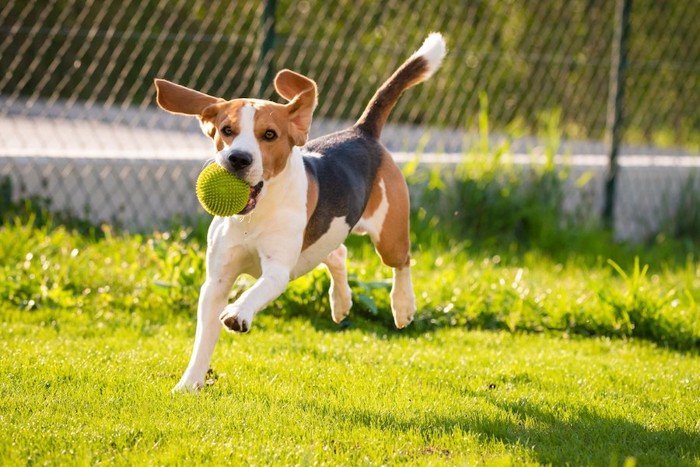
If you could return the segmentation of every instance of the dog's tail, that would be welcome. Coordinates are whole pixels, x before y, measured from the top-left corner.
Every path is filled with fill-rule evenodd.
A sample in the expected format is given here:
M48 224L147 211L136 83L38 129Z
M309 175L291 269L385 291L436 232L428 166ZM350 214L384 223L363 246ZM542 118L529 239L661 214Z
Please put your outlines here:
M371 99L355 126L367 134L375 138L379 137L391 111L404 91L409 88L429 78L439 67L446 52L445 41L440 33L431 33L426 39L418 51L411 55L378 90Z

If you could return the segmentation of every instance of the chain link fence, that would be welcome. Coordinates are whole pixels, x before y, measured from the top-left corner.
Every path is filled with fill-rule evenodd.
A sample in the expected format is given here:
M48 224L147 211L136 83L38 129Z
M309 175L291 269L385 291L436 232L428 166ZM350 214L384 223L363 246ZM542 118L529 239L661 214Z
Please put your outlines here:
M594 191L591 216L600 215L608 160L610 74L622 71L624 87L621 167L615 201L615 227L622 238L657 229L683 203L681 187L697 172L700 137L700 3L635 0L630 9L625 70L613 69L611 60L617 0L446 0L421 2L354 0L261 0L257 1L125 0L5 0L0 9L0 175L10 180L12 199L36 195L50 199L53 206L99 221L117 222L127 227L148 228L173 217L198 213L192 187L204 160L211 156L211 147L193 119L174 117L154 108L153 78L161 77L225 98L249 96L275 99L271 79L280 68L291 68L317 80L320 99L311 136L340 128L356 118L380 83L416 48L430 31L442 31L450 49L440 72L399 101L383 139L388 147L409 159L418 146L428 154L464 155L473 145L481 94L488 96L491 139L514 138L510 147L518 156L537 152L541 136L556 118L563 140L560 150L578 168L595 172L587 189Z

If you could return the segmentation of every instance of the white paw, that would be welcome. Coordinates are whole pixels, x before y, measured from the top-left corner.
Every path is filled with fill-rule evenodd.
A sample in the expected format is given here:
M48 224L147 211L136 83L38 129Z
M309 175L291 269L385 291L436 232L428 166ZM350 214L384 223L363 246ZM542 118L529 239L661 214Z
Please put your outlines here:
M335 323L339 323L345 319L348 315L352 305L351 294L351 290L347 282L339 287L333 282L330 288L330 301L332 316L332 318Z
M231 332L236 332L247 333L250 329L255 312L243 310L233 305L228 305L220 315L219 318L226 329Z
M195 393L200 391L203 386L203 382L185 379L184 376L178 383L171 391L173 394L180 393Z
M395 324L398 329L402 329L408 325L413 321L416 309L415 300L415 296L412 289L409 289L398 292L393 290L390 296L392 312L394 318Z

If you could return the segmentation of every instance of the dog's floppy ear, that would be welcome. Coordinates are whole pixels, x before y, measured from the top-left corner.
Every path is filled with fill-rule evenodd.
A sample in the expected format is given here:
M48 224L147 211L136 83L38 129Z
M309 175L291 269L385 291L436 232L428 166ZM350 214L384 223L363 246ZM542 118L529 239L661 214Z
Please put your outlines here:
M290 102L298 95L312 87L316 90L316 85L314 81L300 74L285 68L277 74L274 81L275 88L278 94Z
M289 133L295 145L300 146L306 143L314 109L317 103L317 90L316 83L311 79L290 70L282 70L277 75L274 82L275 88L281 96L290 101L286 106L288 110L290 124L289 129Z
M206 107L224 101L223 99L211 96L171 82L163 79L155 79L154 81L157 92L157 102L160 107L169 112L179 114L200 116Z

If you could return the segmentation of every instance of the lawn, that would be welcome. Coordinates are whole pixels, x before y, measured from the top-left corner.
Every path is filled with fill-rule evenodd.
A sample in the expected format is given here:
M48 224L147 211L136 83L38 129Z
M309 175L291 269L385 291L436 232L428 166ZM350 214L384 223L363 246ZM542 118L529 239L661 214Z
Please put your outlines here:
M210 383L199 395L169 394L186 365L194 336L194 309L203 271L204 247L197 232L181 231L143 235L113 234L109 228L83 233L61 227L35 227L30 220L0 226L0 464L188 464L192 463L277 464L482 464L700 465L700 309L700 267L691 253L672 255L664 244L636 250L620 247L559 253L509 245L439 244L428 239L415 247L415 281L420 309L416 323L402 332L392 329L385 280L390 271L380 267L366 241L351 241L351 269L356 304L347 324L333 325L325 296L328 283L324 270L301 279L255 320L251 334L222 335L213 359Z
M259 319L252 334L222 337L214 359L211 383L200 395L172 395L168 392L185 366L194 328L185 318L145 331L127 327L109 331L77 326L62 330L57 325L25 324L15 320L2 326L1 395L3 429L0 438L0 457L6 465L33 463L95 464L102 462L125 464L160 463L325 464L448 463L562 463L608 465L633 457L642 465L677 465L697 463L700 458L699 357L657 348L649 344L605 339L575 339L447 328L413 335L371 330L318 328L306 319L270 317Z

